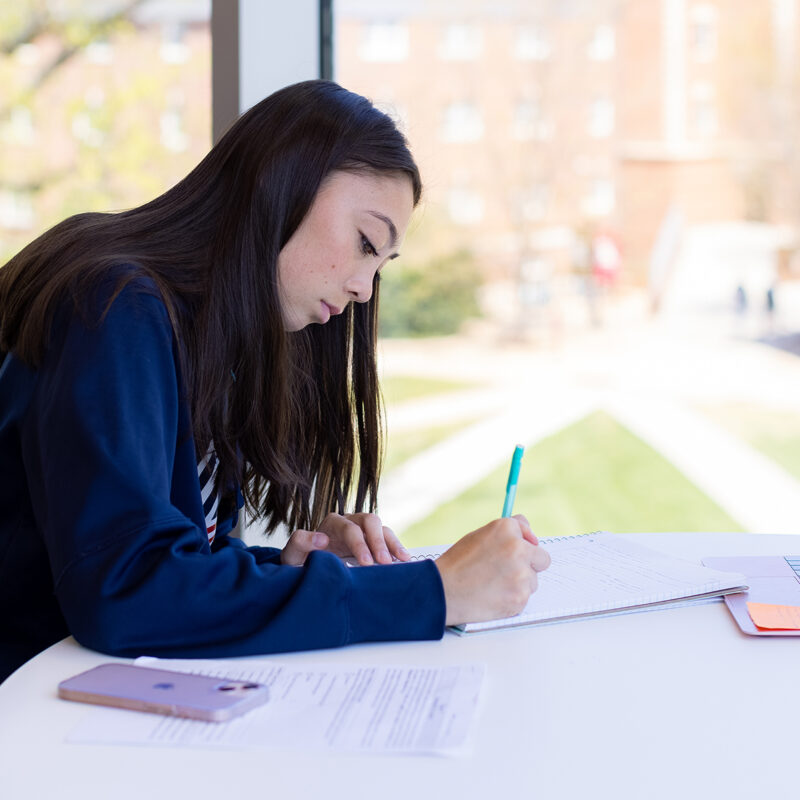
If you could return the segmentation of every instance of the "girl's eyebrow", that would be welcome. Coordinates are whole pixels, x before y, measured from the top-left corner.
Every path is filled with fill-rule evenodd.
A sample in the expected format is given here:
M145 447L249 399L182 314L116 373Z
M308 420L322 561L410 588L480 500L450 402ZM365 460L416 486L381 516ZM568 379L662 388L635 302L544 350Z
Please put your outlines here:
M391 219L385 215L379 212L370 210L368 213L382 221L387 225L390 235L389 247L394 248L397 242L397 231L396 227Z

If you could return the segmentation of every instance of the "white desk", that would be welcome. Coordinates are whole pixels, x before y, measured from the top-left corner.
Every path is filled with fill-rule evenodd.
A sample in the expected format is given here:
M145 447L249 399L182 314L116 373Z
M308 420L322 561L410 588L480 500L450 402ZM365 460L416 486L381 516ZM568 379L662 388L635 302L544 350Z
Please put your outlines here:
M661 799L798 798L800 794L797 757L800 734L800 638L759 638L742 635L721 603L462 637L448 633L441 642L357 646L322 653L325 661L438 664L483 660L488 666L485 702L478 720L475 754L467 759L420 757L321 757L313 754L144 747L67 745L63 738L90 708L56 699L57 681L109 659L65 640L32 660L0 686L0 797L75 800L276 798L361 798L421 800L428 798L566 798ZM800 537L735 534L634 534L643 543L680 556L800 553ZM308 661L321 655L306 652L288 657Z

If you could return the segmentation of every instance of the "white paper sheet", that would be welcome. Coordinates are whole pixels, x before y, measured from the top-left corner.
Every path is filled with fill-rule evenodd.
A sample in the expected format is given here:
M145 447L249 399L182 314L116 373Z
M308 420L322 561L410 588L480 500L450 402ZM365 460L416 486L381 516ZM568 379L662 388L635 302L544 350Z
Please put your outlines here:
M746 578L742 574L713 570L699 564L667 555L606 531L583 535L542 539L541 543L552 556L551 566L539 575L538 587L521 613L513 617L457 626L456 632L466 634L531 624L548 624L595 614L607 616L717 601L718 597L707 597L746 587ZM438 558L448 547L412 548L412 559Z
M270 698L267 704L226 723L211 723L108 708L93 708L68 736L68 742L86 743L289 749L380 754L402 753L459 755L469 752L469 738L476 712L485 669L480 665L430 666L381 666L267 661L173 660L144 658L136 661L142 665L266 683L270 686Z
M462 627L466 633L597 613L655 609L661 604L683 601L709 594L719 594L746 586L746 579L742 574L717 571L692 562L667 555L607 532L541 541L552 557L551 567L539 575L539 587L520 614L511 618L471 624Z

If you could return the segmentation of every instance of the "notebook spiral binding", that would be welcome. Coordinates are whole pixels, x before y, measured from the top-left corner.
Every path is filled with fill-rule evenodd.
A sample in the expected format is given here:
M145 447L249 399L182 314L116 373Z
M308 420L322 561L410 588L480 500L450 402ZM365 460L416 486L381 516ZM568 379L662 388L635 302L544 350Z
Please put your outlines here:
M592 532L566 536L558 536L554 537L550 536L546 537L539 537L540 543L545 544L550 542L567 541L571 541L586 538L584 537L610 533L607 531L602 531L598 530Z
M439 557L440 554L434 553L427 553L423 554L411 554L409 560L410 561L433 560Z
M587 533L564 536L557 536L539 537L541 545L546 545L551 542L572 541L590 536L610 533L607 531L598 531L600 530ZM410 561L418 561L431 559L434 560L439 557L441 553L430 552L430 553L411 554Z

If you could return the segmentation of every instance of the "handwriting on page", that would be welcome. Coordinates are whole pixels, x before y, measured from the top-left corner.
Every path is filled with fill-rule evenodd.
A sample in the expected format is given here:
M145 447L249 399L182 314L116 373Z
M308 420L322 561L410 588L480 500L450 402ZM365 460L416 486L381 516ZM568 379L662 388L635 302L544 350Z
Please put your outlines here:
M675 558L607 532L579 536L541 540L552 557L551 567L539 575L538 586L521 613L511 618L471 623L458 627L464 633L539 622L646 607L681 600L696 599L740 588L745 584L745 577L737 573L717 571L689 561Z
M564 541L562 546L551 548L552 565L540 578L538 590L531 597L522 616L542 617L579 612L591 609L610 608L624 604L642 604L679 596L693 590L701 589L707 579L705 570L697 565L668 558L656 552L647 550L625 540L598 535L590 538ZM547 547L547 539L542 542Z
M800 606L747 602L748 611L753 622L758 628L778 630L800 630Z

